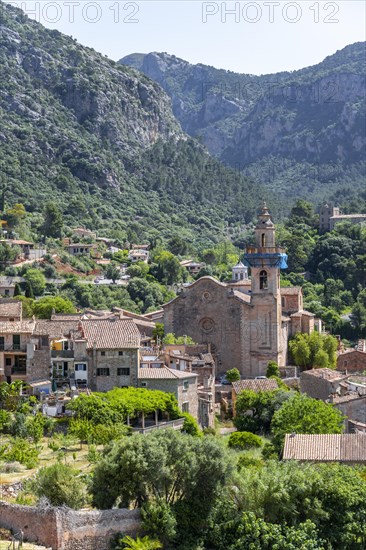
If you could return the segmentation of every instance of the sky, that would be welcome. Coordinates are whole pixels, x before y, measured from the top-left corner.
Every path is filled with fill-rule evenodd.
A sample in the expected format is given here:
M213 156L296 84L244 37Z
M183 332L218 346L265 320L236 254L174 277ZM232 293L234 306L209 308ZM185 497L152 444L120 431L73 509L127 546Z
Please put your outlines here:
M168 52L193 63L201 63L242 73L265 74L298 69L315 64L349 44L366 40L366 3L362 0L345 0L329 1L301 0L297 1L265 0L234 2L190 0L151 0L137 1L101 0L96 1L82 0L6 0L6 2L17 6L49 28L56 29L77 39L79 43L91 47L115 60L131 53Z

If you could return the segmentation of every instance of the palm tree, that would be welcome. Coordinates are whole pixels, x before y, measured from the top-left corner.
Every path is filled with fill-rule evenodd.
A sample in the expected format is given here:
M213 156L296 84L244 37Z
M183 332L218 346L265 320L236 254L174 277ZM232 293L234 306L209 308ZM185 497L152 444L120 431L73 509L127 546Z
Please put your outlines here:
M162 548L162 544L158 540L145 536L143 538L137 537L134 540L131 536L126 536L119 542L123 543L119 550L157 550Z

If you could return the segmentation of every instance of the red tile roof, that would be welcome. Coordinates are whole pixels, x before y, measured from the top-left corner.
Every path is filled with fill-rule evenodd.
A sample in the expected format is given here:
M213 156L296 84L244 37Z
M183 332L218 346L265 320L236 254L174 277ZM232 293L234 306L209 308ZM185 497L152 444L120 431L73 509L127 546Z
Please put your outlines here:
M87 340L87 348L91 350L94 346L98 349L136 349L140 347L140 333L135 323L132 319L119 319L115 317L104 319L90 319L81 321L83 331Z
M247 390L251 390L256 392L263 391L270 391L274 390L278 388L278 384L276 380L268 378L270 379L247 379L234 382L232 385L235 392L237 395L240 391Z
M140 368L138 374L138 378L143 380L148 379L180 379L195 378L199 376L197 374L185 371L180 371L163 366L154 368L148 367Z

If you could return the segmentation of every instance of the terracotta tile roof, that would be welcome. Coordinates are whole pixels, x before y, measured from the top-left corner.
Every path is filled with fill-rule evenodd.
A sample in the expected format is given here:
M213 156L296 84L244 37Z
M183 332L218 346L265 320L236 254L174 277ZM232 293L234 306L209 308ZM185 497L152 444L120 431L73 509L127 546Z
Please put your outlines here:
M136 325L132 319L119 319L115 317L104 319L90 319L81 321L83 331L87 340L87 348L90 349L95 345L97 349L123 349L128 348L135 349L140 347L140 334Z
M338 371L327 368L318 368L316 369L312 369L305 371L301 372L301 376L305 377L307 376L311 376L328 380L339 380L344 379L347 377L345 375Z
M66 321L56 320L58 321L46 320L37 320L34 332L38 335L43 335L48 336L52 339L67 337L74 337L72 338L80 337L80 321L71 319L71 320Z
M82 315L83 314L77 314L79 313L73 314L56 313L51 315L51 321L78 321L81 319Z
M21 317L22 313L22 302L20 301L9 299L1 299L0 302L0 317Z
M237 395L240 391L247 390L251 390L256 392L263 391L270 391L274 390L278 388L278 384L276 380L268 378L270 379L246 379L234 382L232 385L235 392Z
M283 456L283 460L302 460L324 462L334 461L366 463L366 434L286 434Z
M174 379L180 379L195 378L198 376L197 374L185 371L180 371L163 366L164 367L152 368L147 367L143 368L140 368L138 374L139 379Z
M10 322L11 321L0 321L0 334L32 334L34 330L35 325L35 321L31 319L25 319L27 320Z
M281 287L280 290L281 295L296 295L300 293L301 291L301 287L297 286L293 286L295 287Z

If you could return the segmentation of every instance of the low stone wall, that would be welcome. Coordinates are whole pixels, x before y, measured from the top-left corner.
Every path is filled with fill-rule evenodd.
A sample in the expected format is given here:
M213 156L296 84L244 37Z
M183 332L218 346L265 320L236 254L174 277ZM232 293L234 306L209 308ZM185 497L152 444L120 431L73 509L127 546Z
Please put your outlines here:
M134 536L140 531L140 510L117 509L101 511L77 511L65 508L20 506L6 503L0 500L0 526L16 533L23 531L24 539L33 542L49 547L53 550L108 550L110 538L116 533L121 532Z

